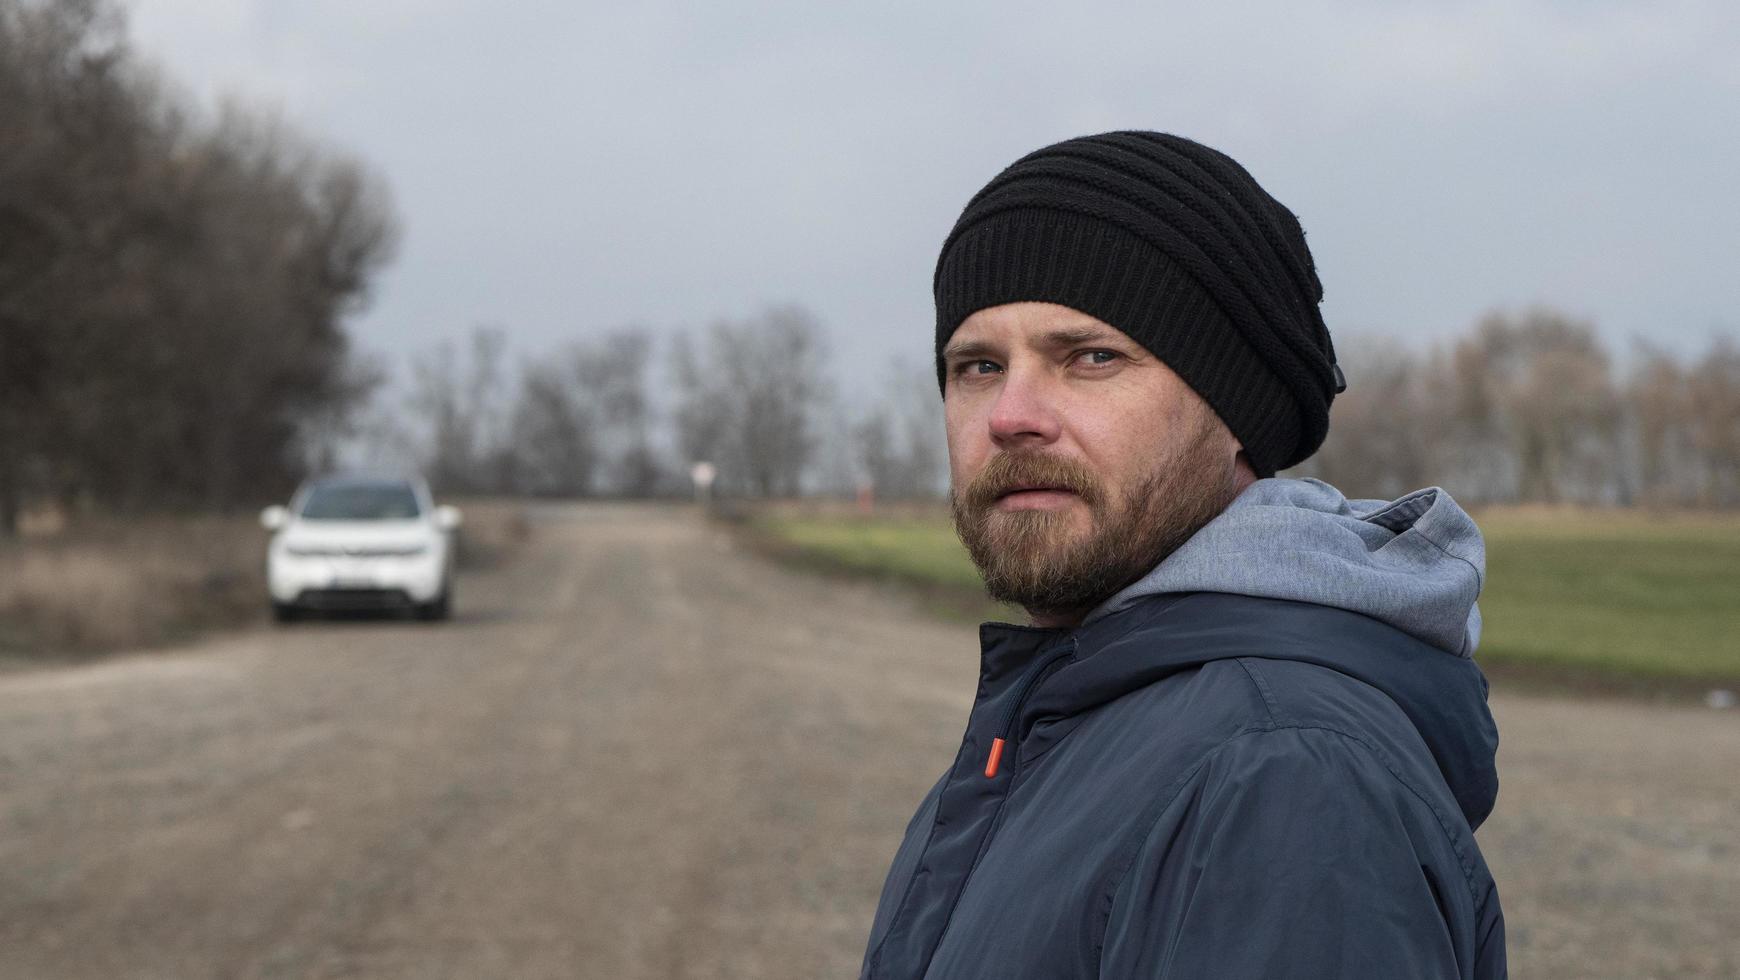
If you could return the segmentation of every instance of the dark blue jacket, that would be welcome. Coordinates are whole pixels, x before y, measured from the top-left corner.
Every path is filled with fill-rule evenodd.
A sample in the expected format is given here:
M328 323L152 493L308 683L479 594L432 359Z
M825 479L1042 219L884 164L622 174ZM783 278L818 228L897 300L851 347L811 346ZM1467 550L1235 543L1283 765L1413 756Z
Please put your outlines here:
M1504 978L1504 929L1494 884L1472 834L1495 803L1497 733L1486 705L1486 681L1471 658L1450 654L1377 618L1329 605L1211 592L1147 595L1072 631L989 624L981 628L982 677L957 759L919 806L887 876L861 973L876 980L1161 977L1183 980L1262 978Z

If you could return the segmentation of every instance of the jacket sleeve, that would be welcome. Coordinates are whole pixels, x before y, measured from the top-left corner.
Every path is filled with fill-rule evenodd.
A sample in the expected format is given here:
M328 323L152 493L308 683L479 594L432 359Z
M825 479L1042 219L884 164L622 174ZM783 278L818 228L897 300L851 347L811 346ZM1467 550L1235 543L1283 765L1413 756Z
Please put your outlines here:
M1446 917L1444 888L1467 889L1434 812L1364 745L1332 730L1283 728L1239 735L1214 751L1164 806L1113 895L1100 962L1100 977L1182 980L1329 980L1333 978L1455 978L1469 975L1469 967L1459 966ZM1451 858L1454 877L1446 881L1445 858Z

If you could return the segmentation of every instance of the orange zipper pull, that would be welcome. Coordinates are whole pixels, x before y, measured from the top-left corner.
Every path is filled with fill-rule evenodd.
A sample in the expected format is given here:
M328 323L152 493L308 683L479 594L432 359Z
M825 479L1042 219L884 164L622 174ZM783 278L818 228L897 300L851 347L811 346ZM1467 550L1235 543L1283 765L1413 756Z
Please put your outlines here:
M998 770L1005 742L1003 738L993 738L988 759L985 770L985 777L994 778Z

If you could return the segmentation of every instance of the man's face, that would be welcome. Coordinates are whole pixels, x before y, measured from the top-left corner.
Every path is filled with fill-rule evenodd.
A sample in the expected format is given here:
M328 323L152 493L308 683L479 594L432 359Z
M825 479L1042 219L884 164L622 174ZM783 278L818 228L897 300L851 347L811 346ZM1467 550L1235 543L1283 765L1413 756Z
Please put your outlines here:
M1204 401L1155 356L1122 332L1084 313L1056 304L1022 302L981 310L965 320L945 347L945 409L956 529L982 572L991 597L1023 606L1043 625L1068 624L1146 572L1219 512L1254 478L1235 438Z

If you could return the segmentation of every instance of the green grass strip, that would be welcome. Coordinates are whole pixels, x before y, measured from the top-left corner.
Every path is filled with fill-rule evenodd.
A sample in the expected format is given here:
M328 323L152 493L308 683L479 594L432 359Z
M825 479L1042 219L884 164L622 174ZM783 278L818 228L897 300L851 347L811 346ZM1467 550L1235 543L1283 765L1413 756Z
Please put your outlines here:
M1642 511L1560 511L1519 507L1478 514L1488 545L1488 578L1480 603L1486 626L1478 657L1483 664L1684 683L1740 684L1740 514L1653 515ZM950 593L955 610L979 590L979 577L944 517L875 517L762 514L752 522L757 531L812 562L852 574L895 580Z

